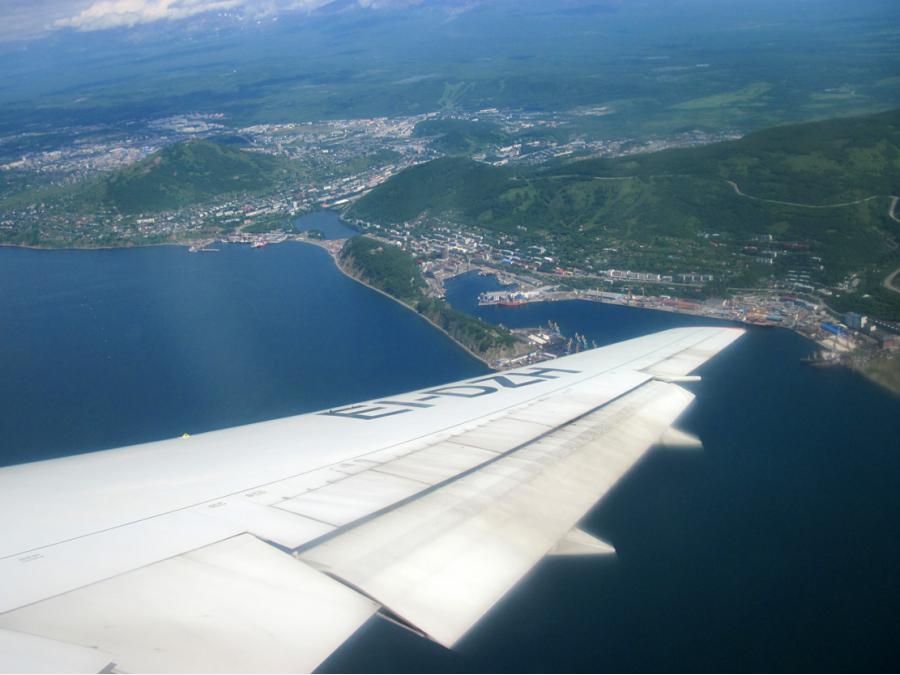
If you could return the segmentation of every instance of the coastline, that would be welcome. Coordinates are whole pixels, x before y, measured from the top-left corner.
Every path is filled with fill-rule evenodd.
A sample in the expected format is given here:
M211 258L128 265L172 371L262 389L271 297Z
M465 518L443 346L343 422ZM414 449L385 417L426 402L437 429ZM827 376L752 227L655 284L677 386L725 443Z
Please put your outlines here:
M395 302L414 314L447 337L468 355L475 359L491 370L496 371L501 368L492 364L484 357L478 354L454 337L443 328L408 304L384 291L355 276L341 264L339 254L347 238L321 240L311 239L303 233L293 233L280 241L293 241L319 247L327 252L336 268L345 276ZM45 251L86 251L148 248L158 246L182 246L187 248L197 245L197 240L138 244L95 246L75 246L65 247L0 243L0 247ZM851 363L834 363L859 373L868 380L896 395L900 395L900 382L895 388L895 378L891 376L884 376L876 369L864 367ZM674 307L668 308L634 307L640 309L646 309L709 318L705 314ZM524 303L539 302L552 302L562 300L555 298L526 299ZM795 328L787 326L780 326L807 339L814 339ZM597 302L589 298L577 297L566 300L581 300L587 302ZM744 325L758 325L753 323L733 320ZM876 360L881 362L885 361L884 356Z
M895 396L900 397L900 354L880 356L862 366L852 364L847 367L859 373L869 380Z
M866 379L896 396L900 396L900 353L878 355L863 365L854 360L835 362L828 367L837 367L858 373ZM578 302L607 304L634 309L664 313L671 313L706 318L710 318L708 315L673 307L649 307L624 303L602 301L585 297L574 297L570 298L544 298L523 300L522 304L564 302ZM815 339L794 327L755 323L751 321L742 321L738 319L723 319L740 325L767 328L777 328L789 331L822 347L824 346Z
M296 235L287 237L286 241L293 241L319 247L327 252L335 266L343 275L397 303L443 334L470 356L483 364L491 370L498 370L494 366L451 335L441 327L402 301L356 277L350 273L340 264L337 253L327 246L326 241L338 241L342 242L346 240L315 240ZM163 246L188 247L193 246L197 242L177 241L146 244L133 244L98 246L54 246L0 243L0 247L42 251L83 251L122 250Z
M179 246L190 247L195 243L178 241L166 241L168 242L124 244L99 246L58 246L36 245L20 244L0 242L0 248L14 248L30 250L51 251L90 251L147 248L159 246Z
M346 277L376 292L398 304L443 334L469 355L483 364L488 368L495 371L499 369L490 364L487 360L473 351L451 335L444 329L417 311L412 307L397 298L353 275L340 264L338 253L326 245L326 241L338 241L342 242L346 240L313 240L306 238L296 238L291 240L316 246L327 251L336 268Z

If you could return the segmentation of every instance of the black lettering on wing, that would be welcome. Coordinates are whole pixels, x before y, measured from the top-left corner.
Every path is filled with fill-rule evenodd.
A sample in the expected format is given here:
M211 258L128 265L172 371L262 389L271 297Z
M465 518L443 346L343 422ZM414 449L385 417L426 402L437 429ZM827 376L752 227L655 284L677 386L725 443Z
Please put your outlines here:
M364 420L372 420L403 413L410 412L410 408L390 408L378 405L366 407L354 406L338 409L334 409L321 413L323 415L341 417Z

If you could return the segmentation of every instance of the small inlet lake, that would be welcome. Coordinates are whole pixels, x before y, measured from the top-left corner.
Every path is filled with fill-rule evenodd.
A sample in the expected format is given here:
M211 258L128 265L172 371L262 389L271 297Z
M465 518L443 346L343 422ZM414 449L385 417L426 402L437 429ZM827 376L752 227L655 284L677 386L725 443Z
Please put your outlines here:
M341 220L339 214L333 211L318 211L299 216L293 223L294 229L299 232L303 232L313 230L319 230L323 235L324 239L341 239L356 236L359 232L350 227Z

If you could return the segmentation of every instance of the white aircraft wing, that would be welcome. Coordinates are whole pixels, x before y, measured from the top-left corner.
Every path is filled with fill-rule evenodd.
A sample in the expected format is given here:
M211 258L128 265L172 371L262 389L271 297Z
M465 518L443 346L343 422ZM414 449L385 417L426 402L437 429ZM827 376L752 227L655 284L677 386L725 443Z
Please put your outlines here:
M669 428L694 397L676 383L743 333L731 328L688 328L671 330L530 366L356 405L199 435L0 469L0 672L66 672L256 672L311 671L373 615L380 614L450 648L545 555L606 552L612 547L577 529L577 522L649 448L668 435L678 444L695 441Z

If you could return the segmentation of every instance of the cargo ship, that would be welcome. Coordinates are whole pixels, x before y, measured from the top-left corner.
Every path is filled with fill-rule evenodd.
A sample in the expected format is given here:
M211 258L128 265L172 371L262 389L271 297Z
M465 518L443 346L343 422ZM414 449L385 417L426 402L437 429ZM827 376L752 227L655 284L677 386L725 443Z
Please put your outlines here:
M818 367L826 366L841 365L842 363L841 357L833 352L823 350L815 352L808 356L800 359L801 363L811 366Z

